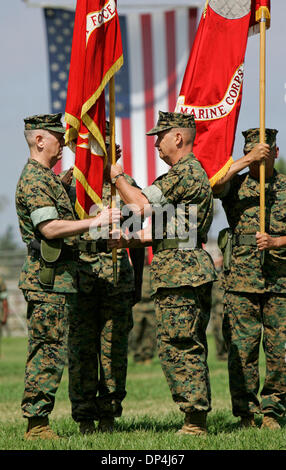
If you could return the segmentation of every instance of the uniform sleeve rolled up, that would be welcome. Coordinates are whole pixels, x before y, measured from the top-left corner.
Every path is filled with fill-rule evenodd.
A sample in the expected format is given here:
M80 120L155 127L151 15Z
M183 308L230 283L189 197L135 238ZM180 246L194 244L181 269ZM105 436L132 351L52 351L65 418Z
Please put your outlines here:
M164 195L159 187L153 184L147 187L142 190L142 194L148 199L149 203L153 206L164 206L167 202L166 197L165 199Z
M59 219L59 215L56 208L53 206L48 206L46 207L38 208L31 213L31 219L34 226L35 227L36 227L41 223L50 220Z

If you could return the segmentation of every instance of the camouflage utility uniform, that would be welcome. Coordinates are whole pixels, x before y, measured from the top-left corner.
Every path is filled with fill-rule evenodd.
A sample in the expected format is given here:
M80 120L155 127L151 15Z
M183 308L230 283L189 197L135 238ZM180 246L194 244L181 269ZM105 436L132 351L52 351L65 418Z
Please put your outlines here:
M133 307L133 321L134 325L129 338L130 347L135 362L143 362L151 360L154 356L156 349L156 327L155 314L154 301L151 296L151 290L150 267L145 264L143 274L142 298L140 302Z
M179 204L184 205L183 224L189 228L189 214L194 204L197 211L197 247L190 249L184 249L178 244L171 247L172 239L167 239L166 217L164 218L163 233L163 240L153 238L153 251L154 255L151 265L151 277L155 303L157 330L157 344L160 361L174 400L183 412L188 413L200 411L208 412L211 408L211 399L207 355L206 329L209 321L211 301L211 291L212 283L216 278L215 269L210 255L201 248L201 243L206 242L207 234L211 224L213 215L213 200L212 193L208 179L198 160L191 153L181 158L166 174L159 177L153 184L142 191L153 207L160 206L173 205L177 210ZM156 228L156 223L153 219L152 227ZM182 213L175 223L182 219Z
M233 410L235 416L246 416L252 413L272 414L280 417L285 414L286 396L286 368L285 355L286 333L286 248L264 251L264 262L262 262L261 253L257 247L255 235L259 230L259 197L260 191L259 182L248 173L233 177L229 189L223 193L222 202L233 237L233 245L230 269L225 276L225 285L226 291L224 313L223 329L229 352L229 376ZM285 235L286 217L285 205L286 199L286 176L278 173L274 170L274 175L265 181L265 232L272 236ZM259 371L258 358L263 327L263 343L266 359L266 375L260 403L257 396L259 389Z
M78 310L70 316L69 359L70 378L69 393L72 406L72 415L75 421L96 420L121 416L122 410L121 403L126 395L126 385L128 336L132 326L132 306L134 302L134 280L133 269L129 261L127 250L117 250L117 268L118 284L114 287L113 274L112 252L81 254L78 275ZM110 204L111 188L109 183L104 183L103 188L102 201L104 207ZM106 240L100 240L95 242L98 246L99 251L106 250ZM129 181L135 184L134 180L126 175ZM84 239L90 239L88 235Z
M230 190L222 200L229 224L235 236L230 270L226 277L226 292L223 329L225 338L229 348L229 363L230 385L234 416L241 416L260 411L264 413L274 412L281 417L285 412L286 382L285 348L286 338L286 249L266 251L263 265L261 265L261 257L255 241L255 234L259 229L259 183L248 174L235 177L232 181ZM266 233L273 235L280 235L285 232L286 214L285 210L286 192L286 176L275 171L273 177L266 181ZM265 382L261 394L261 406L257 397L259 386L258 354L263 326L263 341L267 365ZM245 234L252 234L248 241L241 238Z
M66 359L66 343L68 327L68 312L75 307L75 297L76 289L74 282L76 275L76 264L73 260L72 237L64 245L59 259L55 264L55 273L54 282L51 287L45 287L39 279L42 262L37 246L43 238L37 227L42 222L56 219L75 220L74 212L67 194L58 176L35 160L29 159L22 172L16 190L16 205L22 239L29 249L20 275L19 286L23 291L27 304L28 338L28 356L26 365L25 386L22 407L24 417L28 418L41 417L47 417L53 408L57 389L61 379Z

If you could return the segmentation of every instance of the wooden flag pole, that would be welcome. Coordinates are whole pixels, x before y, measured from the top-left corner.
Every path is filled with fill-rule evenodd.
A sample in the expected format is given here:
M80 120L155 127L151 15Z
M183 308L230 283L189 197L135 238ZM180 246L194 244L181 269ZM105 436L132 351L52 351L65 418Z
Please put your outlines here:
M116 154L115 131L115 79L113 75L109 82L109 110L110 132L111 159L111 163L114 164L116 163ZM113 273L113 279L114 285L117 285L117 249L113 247L112 251ZM114 185L111 185L111 208L116 208L116 189ZM113 224L112 228L116 230L116 224Z
M265 143L265 75L266 39L266 18L264 15L264 10L262 7L261 11L260 24L260 143ZM260 164L260 232L265 234L265 161L263 160Z

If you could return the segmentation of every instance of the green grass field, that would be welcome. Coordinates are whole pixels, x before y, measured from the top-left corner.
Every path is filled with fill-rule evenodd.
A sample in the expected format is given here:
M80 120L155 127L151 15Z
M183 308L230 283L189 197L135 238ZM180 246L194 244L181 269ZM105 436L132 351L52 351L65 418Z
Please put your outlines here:
M216 361L213 338L209 335L209 363L211 379L213 408L208 417L208 436L201 437L177 436L176 431L182 426L183 416L173 402L157 357L151 365L135 365L130 357L129 362L127 388L127 396L124 401L124 409L122 417L117 419L115 432L111 434L96 433L90 436L83 436L79 433L78 426L71 418L67 389L68 385L68 378L66 369L57 395L55 408L50 419L52 427L62 437L59 441L49 442L26 442L23 437L27 422L21 416L20 404L23 390L23 381L27 342L26 338L2 338L2 356L0 360L0 450L167 450L286 450L286 426L279 430L273 431L260 429L261 418L257 416L257 428L241 430L238 425L238 419L232 416L228 387L227 366L225 362ZM263 378L264 364L262 360L261 373Z

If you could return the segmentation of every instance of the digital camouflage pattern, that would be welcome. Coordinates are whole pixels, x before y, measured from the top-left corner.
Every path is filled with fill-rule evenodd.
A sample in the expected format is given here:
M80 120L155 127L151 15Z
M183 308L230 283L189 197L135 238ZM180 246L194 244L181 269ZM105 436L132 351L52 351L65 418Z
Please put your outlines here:
M88 293L78 291L78 302L79 308L70 315L69 352L69 394L72 406L72 416L75 421L81 421L87 419L97 420L103 417L117 417L122 415L122 402L126 394L127 352L128 348L128 335L132 327L132 305L133 301L132 292L122 295L117 291L117 295L109 296L106 290L106 282L93 276L90 286L94 289Z
M75 301L73 293L77 292L74 282L76 278L76 262L67 260L56 262L55 281L52 289L44 288L39 281L40 260L37 255L27 255L20 276L19 287L23 290L27 303L28 341L28 353L25 376L25 387L22 402L23 416L27 418L46 417L53 410L55 396L63 371L66 359L68 324L69 313L75 308ZM42 240L42 236L37 227L38 223L48 220L57 219L74 220L75 216L68 196L58 177L49 169L43 166L35 160L29 159L23 170L16 188L16 206L20 229L23 241L28 245L32 239ZM71 238L65 242L72 245L75 239Z
M257 293L271 292L276 293L286 293L286 249L273 250L265 251L265 259L262 266L261 261L261 256L257 246L237 245L233 247L230 273L226 273L226 290ZM235 234L254 234L260 230L259 221L260 190L258 181L251 177L249 172L233 177L228 193L222 199L222 203L230 227ZM275 171L273 176L265 181L265 232L271 235L279 235L286 234L286 214L285 210L286 192L286 176Z
M147 135L154 135L166 130L173 128L196 128L194 116L192 115L179 113L167 112L159 111L159 115L158 119L157 124L154 128L147 132Z
M133 328L129 336L129 345L135 362L143 362L151 359L154 357L156 350L156 325L154 301L151 296L151 290L150 267L145 264L143 272L142 295L141 301L136 304L133 308Z
M48 416L54 408L55 397L63 372L66 361L67 347L68 323L68 317L71 312L76 309L76 298L75 294L69 294L47 293L35 291L23 291L28 305L27 310L28 340L28 353L25 372L25 386L22 401L22 409L24 418L44 417Z
M208 351L206 335L206 329L209 321L211 301L211 282L196 288L191 287L165 288L158 291L155 297L155 303L157 326L157 341L158 353L163 371L165 375L175 403L179 406L180 410L186 413L211 410L211 395L207 357Z
M133 269L129 261L126 249L117 251L117 262L118 284L114 287L112 256L112 252L95 254L89 253L81 253L78 271L78 310L70 315L69 354L69 394L72 406L72 415L74 420L79 422L85 419L97 420L103 417L117 417L122 415L122 401L126 394L127 355L128 351L128 336L132 326L132 308L134 296L134 278ZM111 190L110 183L105 182L103 186L102 199L103 206L110 205ZM126 175L126 179L136 186L135 181ZM83 239L90 239L89 234L84 234Z
M251 151L256 144L260 142L260 129L258 128L247 129L249 130L242 132L242 133L245 139L244 149L243 149L245 153L247 153ZM274 129L270 129L266 128L265 131L265 142L272 148L276 146L276 136L278 132L278 130Z
M27 246L34 239L41 240L42 236L33 221L41 222L54 219L75 220L75 215L68 196L58 176L50 169L45 167L35 160L29 159L23 170L17 185L16 192L16 207L22 239ZM67 260L63 261L59 260L56 266L55 279L52 291L62 293L73 293L77 291L74 282L76 276L76 262ZM39 281L40 262L38 258L33 256L27 255L20 275L19 288L23 290L28 290L43 291L43 287ZM74 245L76 237L71 237L65 240L67 245Z
M93 272L96 278L101 279L106 283L106 291L108 295L116 295L120 292L134 292L134 278L133 269L130 263L126 249L118 249L117 252L117 282L118 280L116 289L114 288L113 277L112 253L110 249L107 253L103 252L99 254L81 253L80 258L85 263L91 264ZM110 206L111 190L110 183L104 181L102 193L102 203L103 207ZM129 175L123 174L129 183L136 187L137 187L136 182ZM80 284L86 283L85 282L86 271L83 271L80 277ZM92 239L89 233L87 233L82 236L83 239L88 240ZM86 277L87 284L90 286L90 278ZM123 205L121 199L119 203L122 211Z
M157 343L159 358L173 398L183 412L204 411L210 411L210 392L207 359L206 329L209 321L211 301L211 289L212 283L217 277L213 262L209 254L203 248L185 249L176 248L155 252L151 264L151 279L154 296L157 327ZM143 192L151 204L171 204L176 207L180 204L185 204L185 226L189 228L189 211L192 204L197 206L197 235L200 240L206 242L208 231L212 222L213 214L213 202L212 191L206 174L195 156L191 153L180 159L168 172L157 179L150 188L146 188ZM152 186L157 188L159 192L157 197L152 198L153 191ZM164 235L167 227L164 225Z
M223 330L228 349L229 380L234 415L243 416L261 412L265 414L272 413L280 417L286 414L286 370L285 355L286 331L286 249L265 250L263 264L261 260L261 253L256 246L255 233L260 231L260 188L259 183L247 173L233 177L228 191L223 194L222 201L230 228L235 235L230 271L225 273L224 281L226 293L225 298ZM274 170L273 175L265 181L265 231L272 236L280 236L285 234L286 215L285 211L286 189L286 176ZM263 333L263 344L266 360L266 374L263 388L260 394L261 400L258 399L259 383L259 370L258 365L260 340ZM259 129L251 129L243 133L245 140L245 152L250 151L259 140ZM266 130L266 143L275 149L277 129ZM241 243L238 236L252 234L254 243Z
M28 117L24 119L25 125L25 130L29 130L42 129L61 133L65 133L65 129L61 122L62 113L57 113L55 114L50 114L36 115Z
M173 205L176 209L179 204L185 204L185 211L182 215L186 231L195 229L198 240L202 241L206 243L207 239L207 235L213 218L213 196L207 176L200 164L193 154L189 154L182 158L165 174L156 179L153 184L142 191L145 195L151 204L158 204L157 199L152 197L152 187L156 186L159 190L164 199L163 206L169 204ZM167 249L154 254L150 269L151 271L152 289L154 294L160 288L170 288L187 285L194 287L213 281L217 278L213 262L209 254L203 248L187 249L181 249ZM190 212L193 208L192 205L196 205L197 219L197 223L196 227L190 227L189 216ZM164 239L167 235L167 223L164 219L163 234ZM179 222L176 219L175 224Z
M227 292L225 296L225 303L223 327L224 336L229 350L229 378L234 416L244 416L250 413L272 413L279 417L285 416L286 407L286 368L285 355L286 333L286 294L272 293L263 294L242 292ZM261 399L261 404L257 397L260 385L259 378L259 366L258 361L260 344L263 326L263 342L267 366L263 388L260 393ZM239 320L239 329L237 323Z

